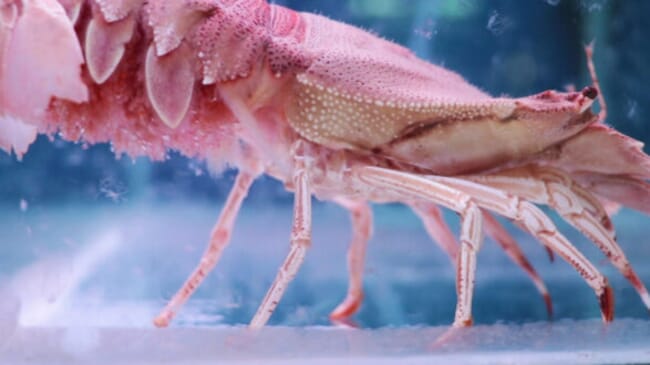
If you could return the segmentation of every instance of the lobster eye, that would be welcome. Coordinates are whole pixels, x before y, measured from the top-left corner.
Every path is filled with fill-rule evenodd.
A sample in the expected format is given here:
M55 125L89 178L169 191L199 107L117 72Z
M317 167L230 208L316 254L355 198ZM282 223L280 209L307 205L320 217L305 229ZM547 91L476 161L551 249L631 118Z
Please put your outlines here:
M597 89L596 88L592 86L587 86L589 87L585 87L582 91L582 94L586 97L593 100L597 97L599 93Z

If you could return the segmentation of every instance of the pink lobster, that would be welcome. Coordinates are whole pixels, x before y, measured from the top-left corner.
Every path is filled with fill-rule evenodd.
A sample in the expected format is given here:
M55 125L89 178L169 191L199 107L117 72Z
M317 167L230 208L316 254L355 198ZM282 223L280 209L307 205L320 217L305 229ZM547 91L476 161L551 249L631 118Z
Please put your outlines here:
M0 7L0 147L21 157L38 133L58 134L68 141L111 142L116 154L145 155L159 161L170 148L220 166L225 163L238 167L239 174L211 236L209 246L195 271L154 322L165 327L217 262L230 237L239 208L256 176L267 174L283 182L295 196L290 252L251 323L252 328L264 326L302 262L311 242L311 197L334 201L352 211L354 234L349 256L350 284L347 298L331 315L342 319L354 313L361 303L363 261L373 219L367 202L403 202L416 210L431 235L456 263L458 297L454 325L458 327L472 324L471 306L477 253L481 246L484 228L531 275L551 310L549 293L518 247L490 213L509 218L574 267L596 294L604 322L613 320L613 294L606 278L558 231L550 219L532 203L548 205L591 240L633 285L649 309L650 296L617 243L604 202L621 204L650 213L650 158L641 151L642 144L602 124L606 113L592 114L591 107L599 92L594 70L594 85L579 92L548 91L523 98L492 98L450 71L418 59L409 50L351 26L313 14L297 12L259 0L5 0ZM462 216L459 245L441 218L438 205L453 210Z

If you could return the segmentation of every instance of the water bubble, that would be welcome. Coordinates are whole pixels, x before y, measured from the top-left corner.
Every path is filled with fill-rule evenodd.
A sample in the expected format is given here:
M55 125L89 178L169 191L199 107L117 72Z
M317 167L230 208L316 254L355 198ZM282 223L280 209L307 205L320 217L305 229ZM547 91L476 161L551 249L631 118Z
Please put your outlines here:
M513 22L509 18L504 16L500 14L495 10L491 14L488 20L488 24L487 24L486 28L496 36L498 36L502 34L506 31L513 26Z
M113 178L109 177L101 180L99 186L99 192L105 197L111 200L116 203L124 200L123 195L125 195L127 191L126 186L122 183Z
M552 5L550 6L555 6L560 5L558 4L562 1L560 0L545 0L547 4Z
M582 8L588 10L586 11L590 13L592 12L601 11L603 8L605 1L606 0L582 0L581 5Z
M419 27L415 28L414 33L418 36L422 37L428 40L432 39L433 35L437 33L435 21L431 18L427 18L423 25Z
M192 160L188 165L189 169L193 172L196 177L199 177L203 175L204 173L204 171L201 165L198 163Z
M630 100L632 99L628 100L626 104L627 108L626 115L628 119L633 119L635 118L637 114L638 104L636 100Z
M19 203L20 211L22 212L26 212L28 208L28 203L25 199L21 199Z

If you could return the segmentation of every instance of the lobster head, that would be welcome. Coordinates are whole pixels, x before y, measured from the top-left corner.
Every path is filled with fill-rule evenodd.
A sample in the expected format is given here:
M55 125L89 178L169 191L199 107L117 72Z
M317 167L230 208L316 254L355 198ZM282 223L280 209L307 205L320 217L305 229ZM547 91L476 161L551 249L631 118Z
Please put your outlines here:
M511 115L503 121L516 120L534 130L538 130L541 138L549 135L549 142L555 142L563 140L574 135L591 123L596 122L599 117L592 112L591 107L598 94L598 90L591 85L578 92L559 92L550 90L530 96L514 100L516 107Z
M509 118L513 118L525 123L539 124L545 122L550 122L558 127L549 129L547 125L542 127L546 130L558 130L554 133L568 134L570 136L594 121L598 117L592 112L591 107L598 94L598 89L592 86L588 86L579 92L561 92L550 90L523 98L515 99L515 103L516 107L513 113Z
M452 175L485 171L513 161L525 160L576 135L589 125L598 121L598 116L592 112L591 107L598 91L592 87L588 87L580 92L563 92L549 91L522 98L488 98L481 102L476 101L471 109L475 115L468 119L465 111L456 116L452 115L441 121L431 117L431 123L422 125L416 129L406 129L406 133L381 148L381 153L391 157L432 171L437 174Z

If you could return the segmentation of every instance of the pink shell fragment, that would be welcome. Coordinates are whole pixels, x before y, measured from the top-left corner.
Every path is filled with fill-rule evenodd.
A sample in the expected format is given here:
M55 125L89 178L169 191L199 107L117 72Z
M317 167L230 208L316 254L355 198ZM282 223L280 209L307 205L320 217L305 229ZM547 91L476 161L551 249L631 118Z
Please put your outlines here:
M153 29L157 55L162 56L176 49L190 30L209 14L217 9L217 4L212 1L182 1L164 2L151 2L147 4L147 10L149 14L149 24Z
M72 25L62 6L56 0L35 0L26 3L22 13L8 36L5 47L0 55L0 62L3 70L12 71L0 74L0 110L26 121L32 121L44 113L52 97L56 97L76 102L87 101L88 91L80 76L83 57Z
M82 3L83 5L83 0L58 0L63 7L66 13L73 24L77 22L81 9Z
M26 124L14 118L5 116L6 117L0 117L0 149L2 149L9 153L13 150L19 160L21 159L23 154L27 152L28 148L35 140L37 136L37 128L34 126Z
M18 15L18 9L16 5L17 4L9 3L0 5L0 26L8 28L2 30L2 33L8 32L14 25Z
M115 22L121 20L125 18L129 15L131 11L136 9L140 7L144 0L96 0L95 2L99 5L102 14L104 18L107 22Z
M85 44L85 50L89 73L95 82L102 85L111 75L117 67L124 54L125 48L125 44L131 39L135 23L134 17L130 16L118 22L111 23L107 23L100 19L92 19L89 24L87 30Z
M150 46L146 56L145 73L147 95L157 114L164 123L171 128L175 128L180 124L188 110L192 98L194 83L194 78L190 54L185 47L180 47L174 51L162 57L157 56L154 47Z

